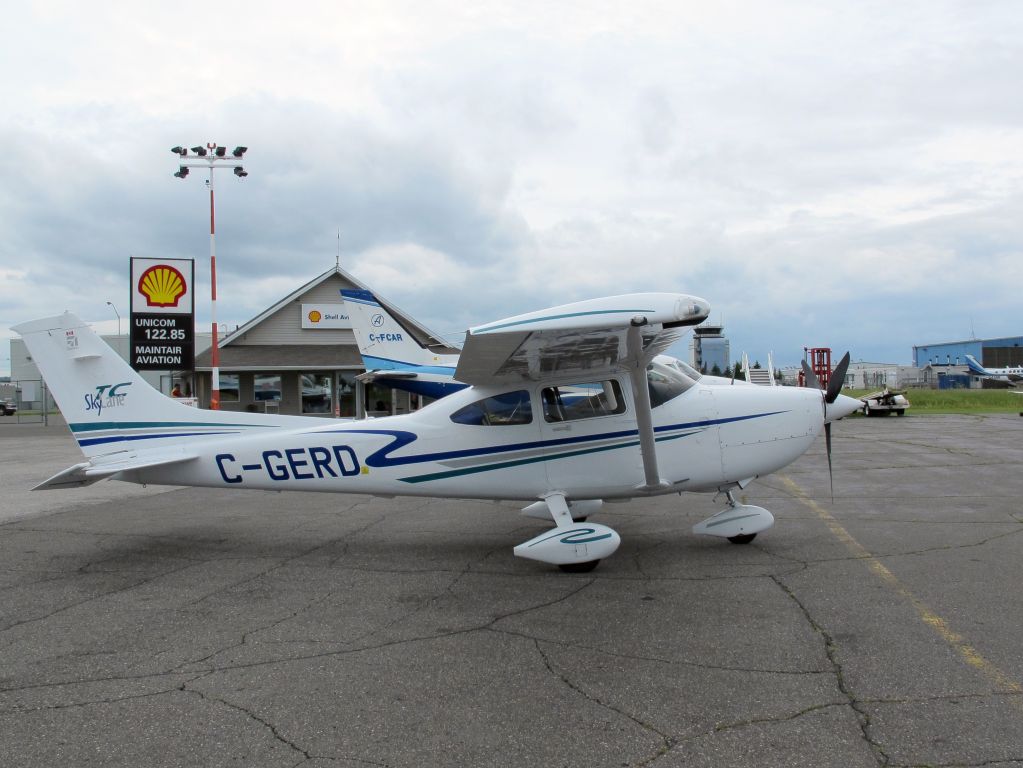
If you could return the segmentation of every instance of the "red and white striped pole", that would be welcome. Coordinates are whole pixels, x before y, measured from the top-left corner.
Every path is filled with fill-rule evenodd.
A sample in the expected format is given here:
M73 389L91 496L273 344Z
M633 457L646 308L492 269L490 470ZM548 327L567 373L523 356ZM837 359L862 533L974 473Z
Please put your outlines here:
M219 351L218 340L218 329L216 308L217 292L216 269L215 227L214 182L214 169L211 164L209 172L210 210L210 263L211 285L211 330L212 334L211 357L211 368L212 366L210 409L219 411L220 405ZM207 145L212 155L216 145Z
M206 166L209 170L208 184L210 195L210 262L211 284L211 329L212 333L211 358L211 385L210 408L218 411L220 407L220 386L218 328L216 308L217 293L215 234L214 169L222 167L231 167L236 176L244 179L248 174L240 163L248 147L240 146L236 147L228 158L225 147L220 147L215 143L207 143L205 150L201 145L190 148L193 154L189 155L189 150L181 146L174 147L170 150L181 159L179 170L173 176L183 179L187 177L190 168Z

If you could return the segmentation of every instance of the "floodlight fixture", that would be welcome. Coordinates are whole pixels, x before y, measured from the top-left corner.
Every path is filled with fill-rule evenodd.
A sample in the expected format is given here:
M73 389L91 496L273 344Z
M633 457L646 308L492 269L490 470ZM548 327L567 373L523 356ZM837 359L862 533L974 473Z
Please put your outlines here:
M169 151L183 157L187 154L187 150L180 146L176 146Z
M243 146L236 146L232 152L233 156L237 158L241 158L243 154L247 151L248 148Z
M207 154L207 149L201 146L197 146L190 149L197 155L204 158Z
M226 147L221 146L217 146L214 151L216 156L221 158L225 156L226 152Z
M184 179L189 173L189 168L183 165L179 167L179 171L173 174L173 175L178 178Z
M240 178L246 177L248 174L241 165L234 168L234 174Z

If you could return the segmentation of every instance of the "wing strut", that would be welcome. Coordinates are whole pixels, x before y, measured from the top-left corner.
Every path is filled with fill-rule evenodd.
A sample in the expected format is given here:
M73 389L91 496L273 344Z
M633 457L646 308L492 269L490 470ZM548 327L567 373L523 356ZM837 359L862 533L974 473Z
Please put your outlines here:
M658 467L646 367L648 362L644 353L641 328L648 323L645 317L638 316L632 320L627 335L627 353L631 364L630 375L636 414L645 479L644 489L654 490L666 487L670 484L661 479Z

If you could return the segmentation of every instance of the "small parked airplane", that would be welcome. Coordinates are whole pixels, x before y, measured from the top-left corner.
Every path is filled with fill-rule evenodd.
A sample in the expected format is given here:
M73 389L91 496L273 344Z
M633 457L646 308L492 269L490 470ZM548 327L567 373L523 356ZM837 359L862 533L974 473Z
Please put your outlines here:
M729 506L693 527L695 532L747 543L774 523L772 514L761 507L736 503L733 491L798 459L825 429L830 463L830 423L859 409L861 402L838 393L844 375L834 374L830 389L705 385L655 358L687 328L703 321L710 311L705 300L685 294L641 293L591 300L521 315L470 329L454 377L468 386L413 413L362 421L201 410L177 403L152 388L88 327L70 313L15 326L48 384L86 458L40 484L37 489L69 488L111 478L129 482L191 486L527 501L523 514L553 520L554 527L513 548L514 554L576 571L588 571L619 548L619 534L605 525L584 521L608 501L689 491L726 493Z
M979 363L972 355L965 355L969 370L975 375L995 380L1010 382L1014 384L1023 380L1023 366L1013 366L998 368L986 368Z
M367 372L359 375L360 379L438 399L468 386L453 379L459 356L439 353L421 344L409 330L384 308L370 291L358 289L342 289L340 293L352 322L353 331Z
M361 380L412 392L436 399L460 390L468 386L454 378L459 358L457 354L439 353L420 343L404 324L390 313L370 291L361 289L341 289L340 293L345 303L366 371L357 377ZM677 368L684 374L706 385L746 385L747 380L702 374L681 360L665 355L658 355L655 361Z

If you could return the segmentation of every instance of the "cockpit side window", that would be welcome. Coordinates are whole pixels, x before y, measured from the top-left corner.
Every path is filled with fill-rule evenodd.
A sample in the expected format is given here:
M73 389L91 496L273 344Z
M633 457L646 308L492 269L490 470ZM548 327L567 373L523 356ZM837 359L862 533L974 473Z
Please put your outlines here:
M655 408L679 396L693 386L695 382L675 367L655 362L647 367L647 376L651 407Z
M532 414L529 391L518 390L483 399L470 404L454 412L450 417L452 421L458 424L481 426L499 426L524 425L532 423Z
M543 388L541 395L545 420L550 423L590 418L623 413L626 409L625 400L619 383L614 379L604 381Z

